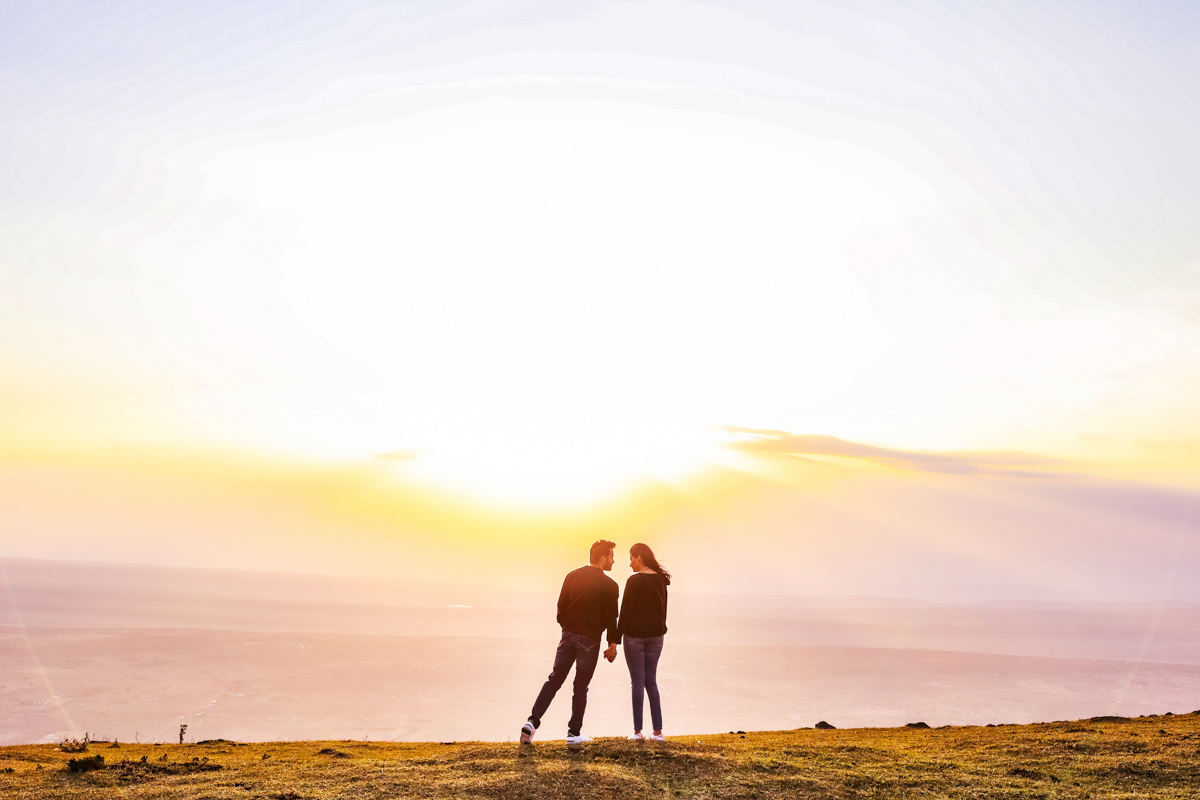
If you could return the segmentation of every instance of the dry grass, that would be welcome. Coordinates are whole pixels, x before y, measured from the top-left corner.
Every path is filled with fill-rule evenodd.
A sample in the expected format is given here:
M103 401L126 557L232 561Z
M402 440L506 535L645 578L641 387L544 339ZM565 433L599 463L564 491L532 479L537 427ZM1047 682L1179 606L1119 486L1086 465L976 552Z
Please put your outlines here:
M193 745L93 745L92 754L105 756L103 769L73 774L67 767L70 756L49 745L0 747L0 796L28 798L278 798L522 798L1007 798L1196 798L1200 788L1200 711L1189 715L991 727L962 727L927 730L893 729L816 730L680 737L663 745L604 738L574 751L554 740L523 748L516 744L316 742L240 744L220 741Z

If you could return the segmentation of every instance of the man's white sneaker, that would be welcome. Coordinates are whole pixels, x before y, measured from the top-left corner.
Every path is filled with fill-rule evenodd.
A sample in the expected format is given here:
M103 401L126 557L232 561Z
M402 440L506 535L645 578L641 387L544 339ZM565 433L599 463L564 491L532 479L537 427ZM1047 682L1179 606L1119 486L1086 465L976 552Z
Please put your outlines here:
M628 740L634 740L643 741L646 737L642 733L639 732L632 734L627 737Z
M523 744L531 744L536 732L536 729L531 722L526 721L521 728L520 743Z
M665 735L655 734L651 733L648 738L654 741L666 741Z
M565 742L569 745L579 745L584 743L593 741L592 738L581 735L576 736L568 736Z

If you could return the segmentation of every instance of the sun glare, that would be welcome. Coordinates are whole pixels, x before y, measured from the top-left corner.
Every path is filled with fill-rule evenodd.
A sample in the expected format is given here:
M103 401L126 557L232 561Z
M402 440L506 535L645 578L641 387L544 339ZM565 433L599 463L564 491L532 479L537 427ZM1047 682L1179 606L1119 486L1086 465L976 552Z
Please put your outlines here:
M287 307L328 349L310 362L335 385L347 360L370 373L361 394L370 410L337 424L314 410L279 404L263 409L263 426L289 445L344 454L412 448L422 453L396 469L496 497L557 502L602 494L647 474L679 473L681 461L711 458L706 426L734 421L750 425L795 402L818 403L887 348L888 340L844 258L851 238L901 222L933 204L922 183L871 151L750 121L626 102L509 99L461 104L300 138L250 146L214 156L205 167L209 200L283 233L274 264Z
M610 500L648 480L675 482L685 480L698 469L725 457L714 434L705 439L704 432L670 427L669 422L646 431L603 421L572 426L542 419L540 429L532 420L528 426L512 425L499 430L464 428L457 434L447 430L431 436L429 447L410 460L396 461L393 468L398 478L453 492L496 507L542 508L576 508Z

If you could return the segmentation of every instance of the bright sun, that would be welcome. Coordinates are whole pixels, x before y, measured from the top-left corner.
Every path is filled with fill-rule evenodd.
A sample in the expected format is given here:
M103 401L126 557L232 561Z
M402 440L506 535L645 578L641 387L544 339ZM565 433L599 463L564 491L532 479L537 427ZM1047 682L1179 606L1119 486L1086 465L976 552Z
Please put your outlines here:
M650 474L678 474L713 456L711 424L761 422L785 406L815 407L888 347L888 339L844 259L849 241L926 210L932 201L920 182L871 151L734 117L611 101L509 99L462 104L291 140L278 140L223 152L205 164L206 196L213 210L240 221L211 235L206 246L234 282L241 262L264 255L238 252L247 226L279 243L270 256L285 311L313 335L304 346L305 372L328 393L327 401L290 402L285 381L251 399L223 398L257 419L256 434L274 445L337 456L405 450L420 454L396 470L456 488L516 502L563 503L594 497ZM280 353L300 344L280 340Z

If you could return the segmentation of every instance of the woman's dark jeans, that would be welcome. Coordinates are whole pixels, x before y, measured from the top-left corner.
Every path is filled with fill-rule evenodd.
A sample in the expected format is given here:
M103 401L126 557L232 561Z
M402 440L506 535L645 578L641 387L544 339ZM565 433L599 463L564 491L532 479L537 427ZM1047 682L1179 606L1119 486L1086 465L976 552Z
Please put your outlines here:
M662 731L662 719L659 690L656 679L658 663L664 646L664 636L642 638L625 635L624 640L624 652L631 678L633 718L635 730L643 730L643 693L649 697L651 716L654 731Z

